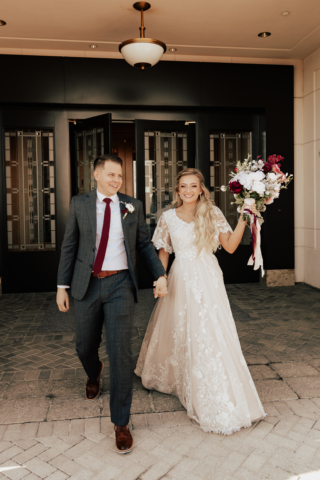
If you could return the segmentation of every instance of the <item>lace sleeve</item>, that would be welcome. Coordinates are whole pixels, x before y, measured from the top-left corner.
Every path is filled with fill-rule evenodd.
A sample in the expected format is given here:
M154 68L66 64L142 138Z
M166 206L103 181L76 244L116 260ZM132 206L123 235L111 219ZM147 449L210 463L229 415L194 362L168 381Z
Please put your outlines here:
M227 232L233 233L233 231L222 212L218 207L214 206L215 213L216 219L216 233L215 238L220 249L221 247L219 237L220 233L229 233Z
M170 254L174 252L172 247L170 235L166 220L164 215L162 214L159 220L153 236L152 239L152 243L153 241L155 247L159 250L162 248L167 252Z

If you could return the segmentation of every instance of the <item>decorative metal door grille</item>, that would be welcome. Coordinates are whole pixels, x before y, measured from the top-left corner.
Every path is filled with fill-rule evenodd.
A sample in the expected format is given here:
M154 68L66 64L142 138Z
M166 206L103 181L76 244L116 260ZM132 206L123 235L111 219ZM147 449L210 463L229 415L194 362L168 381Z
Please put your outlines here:
M95 158L104 154L104 128L94 128L89 130L83 131L77 133L77 162L78 184L78 194L87 193L97 188L96 182L93 175L93 163Z
M228 189L226 193L220 190L221 185L227 185L231 179L230 174L236 166L237 161L242 161L250 155L252 155L252 132L244 132L242 133L214 133L210 134L210 189L211 195L217 206L221 209L232 228L236 227L238 220L237 206L230 203L234 201L233 195ZM251 237L247 228L241 244L251 244Z
M144 134L145 166L145 189L146 211L146 220L149 230L153 231L160 216L163 210L170 205L173 200L176 177L180 170L187 168L187 132L167 132L146 130Z
M5 133L6 184L7 202L7 215L8 247L9 251L20 252L25 251L56 250L55 195L54 153L53 130L8 130Z

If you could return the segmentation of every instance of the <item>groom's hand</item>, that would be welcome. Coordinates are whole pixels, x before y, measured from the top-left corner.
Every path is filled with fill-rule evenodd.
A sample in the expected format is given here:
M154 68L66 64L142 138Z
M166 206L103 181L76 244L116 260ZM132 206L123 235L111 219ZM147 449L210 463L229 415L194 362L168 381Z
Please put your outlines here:
M69 297L67 292L65 288L58 288L57 291L56 301L59 309L62 312L67 312L69 309Z
M154 298L156 298L165 296L168 292L167 291L167 281L165 277L164 276L159 278L158 279L155 283L154 281Z

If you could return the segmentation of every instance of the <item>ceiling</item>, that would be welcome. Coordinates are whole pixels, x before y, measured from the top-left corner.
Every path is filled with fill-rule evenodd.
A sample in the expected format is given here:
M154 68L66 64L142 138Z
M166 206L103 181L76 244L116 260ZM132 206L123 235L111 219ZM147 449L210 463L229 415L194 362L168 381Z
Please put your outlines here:
M303 59L320 47L320 0L197 0L150 0L152 7L145 14L146 37L156 38L177 49L176 53L168 52L163 56L164 60L175 55L199 57L207 56L280 58L285 59ZM89 56L104 56L120 57L118 46L121 41L139 36L140 13L133 9L131 0L2 0L0 10L0 19L6 21L7 25L0 27L0 53L51 54ZM269 38L259 38L257 34L264 31L272 32ZM282 11L289 11L291 15L281 16ZM96 44L99 48L92 50L89 44Z

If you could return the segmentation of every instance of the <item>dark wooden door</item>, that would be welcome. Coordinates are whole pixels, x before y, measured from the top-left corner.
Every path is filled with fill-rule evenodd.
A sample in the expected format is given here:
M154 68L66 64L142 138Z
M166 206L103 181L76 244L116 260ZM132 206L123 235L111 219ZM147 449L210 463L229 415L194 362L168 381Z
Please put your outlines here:
M145 211L147 225L151 235L153 234L156 224L163 210L170 207L173 198L176 175L181 169L195 167L195 124L186 125L186 121L164 121L136 120L136 158L137 198L142 201ZM138 271L140 288L151 288L153 278L138 252ZM170 258L169 269L173 259L173 254Z
M93 161L99 155L111 153L111 114L109 113L82 120L76 120L74 124L71 120L69 129L70 133L70 148L71 170L71 184L72 195L86 193L97 187L93 175Z
M135 196L134 179L135 144L135 127L134 123L120 123L116 122L112 124L112 153L120 157L123 161L123 166L122 170L123 174L123 181L120 192L131 196Z
M266 142L264 113L260 111L232 111L222 110L208 115L207 134L210 140L210 188L212 197L227 219L233 229L236 227L239 215L236 209L236 205L231 204L234 199L231 192L224 192L220 190L221 185L227 185L231 178L230 174L234 169L238 160L243 161L250 153L253 159L260 155L265 156ZM252 252L252 242L250 230L246 227L243 238L237 250L231 255L222 249L215 252L224 275L224 283L257 283L260 279L260 271L255 271L252 266L246 266Z

